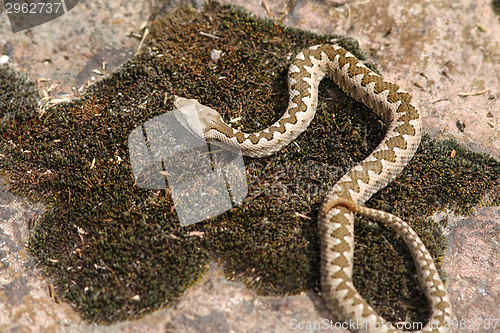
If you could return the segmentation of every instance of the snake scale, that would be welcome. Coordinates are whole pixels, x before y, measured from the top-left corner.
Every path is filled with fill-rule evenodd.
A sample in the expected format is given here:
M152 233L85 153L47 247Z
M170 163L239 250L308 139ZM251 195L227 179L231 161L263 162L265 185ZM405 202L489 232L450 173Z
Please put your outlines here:
M421 140L421 113L413 103L411 96L396 85L388 82L365 66L353 55L338 45L325 44L310 47L301 51L290 65L288 78L289 102L286 112L278 121L260 132L249 134L233 129L223 121L219 113L213 109L200 104L195 100L176 97L174 103L177 108L195 104L206 139L225 142L239 147L244 155L252 157L267 157L292 142L306 129L313 118L317 107L319 82L326 76L348 95L366 105L386 123L387 129L384 139L368 157L354 167L330 188L321 205L318 220L321 244L321 280L322 296L327 307L344 323L351 322L349 328L357 332L400 332L395 326L386 322L359 294L352 282L354 243L354 212L382 222L395 229L404 240L412 253L417 270L418 280L429 302L431 317L421 332L448 332L452 314L448 295L430 255L418 236L408 224L393 215L361 206L376 192L387 185L398 175L413 156Z

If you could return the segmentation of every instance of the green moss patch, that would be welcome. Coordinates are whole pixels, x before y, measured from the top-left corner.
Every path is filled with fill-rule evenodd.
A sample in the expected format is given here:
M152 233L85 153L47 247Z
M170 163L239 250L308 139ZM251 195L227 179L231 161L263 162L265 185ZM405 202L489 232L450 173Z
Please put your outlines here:
M238 9L210 3L202 13L186 9L167 16L161 16L154 22L148 43L151 51L141 54L109 77L94 85L81 100L51 108L41 117L31 117L23 121L13 118L1 133L0 151L7 157L0 160L1 174L9 180L11 191L48 203L48 211L36 222L29 246L38 263L52 276L57 292L89 321L104 323L138 317L173 302L203 275L210 260L218 260L224 267L228 277L240 279L263 294L294 294L307 289L319 291L319 245L316 216L326 190L351 167L369 154L383 137L384 125L364 106L349 99L328 80L321 83L318 112L310 128L293 143L267 159L246 159L250 193L241 205L215 218L183 228L179 225L168 190L144 190L135 186L128 153L127 138L132 130L146 121L172 109L173 94L195 99L218 110L227 119L241 117L238 127L248 132L262 128L280 117L288 100L286 76L291 59L302 48L336 39L359 57L363 56L354 42L333 36L320 36L284 27L274 22L258 20ZM487 156L471 152L451 141L439 142L425 136L416 156L396 181L372 198L367 204L396 214L411 223L436 258L442 258L445 242L440 226L428 217L437 210L447 208L467 214L489 194L489 203L498 204L498 195L492 190L499 180L499 163ZM401 240L388 228L359 219L356 223L355 283L364 297L388 320L425 321L427 304L419 288L410 254ZM212 60L210 54L212 48L224 52L218 61ZM215 35L218 39L207 37L199 32Z
M7 64L0 64L0 131L4 126L4 125L14 119L22 121L24 119L33 117L36 113L37 102L40 97L36 89L35 83L25 74L16 70Z

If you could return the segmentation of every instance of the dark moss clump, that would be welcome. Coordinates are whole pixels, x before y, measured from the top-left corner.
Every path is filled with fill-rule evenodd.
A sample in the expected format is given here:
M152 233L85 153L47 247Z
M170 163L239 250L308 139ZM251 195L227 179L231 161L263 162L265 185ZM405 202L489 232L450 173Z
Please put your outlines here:
M383 137L384 125L364 106L349 99L329 81L322 82L317 114L309 129L292 144L267 159L246 159L250 193L241 205L213 219L183 228L179 226L168 191L142 189L135 186L127 149L127 138L131 131L146 121L172 109L171 98L173 94L195 99L218 110L228 119L242 117L239 126L247 132L261 128L280 117L288 100L286 73L292 57L305 46L327 42L335 36L319 36L287 28L273 22L257 20L240 10L210 2L202 13L185 10L155 20L149 42L152 52L142 54L105 80L94 85L82 100L52 108L43 117L11 122L2 135L2 143L10 140L17 145L0 146L6 157L0 163L13 191L47 202L51 209L37 221L29 249L52 276L58 292L88 320L106 323L140 316L172 302L202 276L210 259L222 262L229 278L239 278L263 294L293 294L305 289L319 290L319 248L316 215L327 189L351 167L369 154ZM440 226L427 218L437 210L447 208L467 213L489 193L491 202L499 202L492 189L499 178L499 163L490 158L470 152L453 142L437 142L425 136L416 157L397 180L374 197L368 204L401 216L414 225L433 255L439 259L443 256L444 242ZM426 301L413 278L415 271L407 247L387 228L360 220L356 225L355 283L365 298L389 320L426 320ZM209 53L213 48L225 52L218 61L212 60ZM340 40L346 47L360 55L352 41ZM201 35L200 31L219 36L215 39Z
M0 132L5 125L7 123L14 119L22 121L24 119L33 117L36 113L35 111L40 97L36 89L36 85L27 75L16 70L7 64L0 64Z
M500 15L500 0L493 0L492 2L492 6L495 13L499 15Z

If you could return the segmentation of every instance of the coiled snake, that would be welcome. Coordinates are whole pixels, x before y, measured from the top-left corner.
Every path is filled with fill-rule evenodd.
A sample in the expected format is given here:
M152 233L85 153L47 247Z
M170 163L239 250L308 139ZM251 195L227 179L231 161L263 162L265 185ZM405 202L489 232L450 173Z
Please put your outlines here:
M260 132L248 134L233 129L224 122L218 112L193 100L177 97L173 104L178 108L193 104L197 107L206 139L224 142L238 146L244 155L252 157L264 157L272 154L290 143L305 130L313 118L317 107L319 82L326 76L336 84L348 95L372 109L387 124L387 131L383 140L371 154L347 173L330 189L321 206L318 220L321 243L321 279L322 295L327 306L341 321L358 324L347 326L357 332L399 332L395 327L381 318L356 290L352 281L354 242L354 212L385 223L395 229L404 240L411 251L417 270L419 282L428 300L431 310L431 318L421 332L447 332L451 317L451 305L445 288L438 274L432 258L418 236L408 224L393 215L361 206L376 192L387 185L398 175L413 156L421 140L421 114L408 93L401 90L397 85L388 82L367 68L354 56L340 46L327 44L314 46L303 50L297 55L289 69L289 102L287 110L278 121Z

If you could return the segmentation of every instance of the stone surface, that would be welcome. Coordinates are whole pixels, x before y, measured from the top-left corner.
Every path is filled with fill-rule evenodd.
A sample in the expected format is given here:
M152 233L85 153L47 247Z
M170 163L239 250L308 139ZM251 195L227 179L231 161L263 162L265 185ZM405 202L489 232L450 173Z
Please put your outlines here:
M321 33L346 34L357 39L387 79L399 84L419 99L424 111L424 129L437 137L453 136L470 147L500 157L500 42L500 22L487 0L427 0L405 1L385 0L363 1L284 1L238 0L233 2L262 17L271 17L282 20L284 24ZM43 207L14 196L3 187L0 193L0 331L7 332L315 332L320 329L293 329L289 320L300 322L318 322L323 318L331 318L320 300L313 293L287 297L264 297L256 295L238 283L227 281L215 265L206 277L195 287L187 291L175 307L164 309L138 320L105 326L84 323L68 304L56 302L49 294L50 279L38 269L24 247L37 214L43 213ZM53 97L78 97L80 84L94 81L101 76L92 70L98 69L103 75L134 54L139 44L138 38L128 36L151 17L153 2L111 1L82 1L67 15L29 31L12 34L4 10L0 16L0 51L12 63L35 79L44 79L39 88ZM500 319L499 266L499 208L479 208L467 218L449 216L448 234L449 248L443 269L448 272L450 296L458 319L473 325L471 330L458 328L455 332L495 332L477 319ZM466 124L462 132L457 126L457 120ZM171 1L167 6L178 6L180 2ZM198 7L200 2L183 2ZM435 216L440 219L448 214L444 212ZM464 92L477 95L460 96Z

